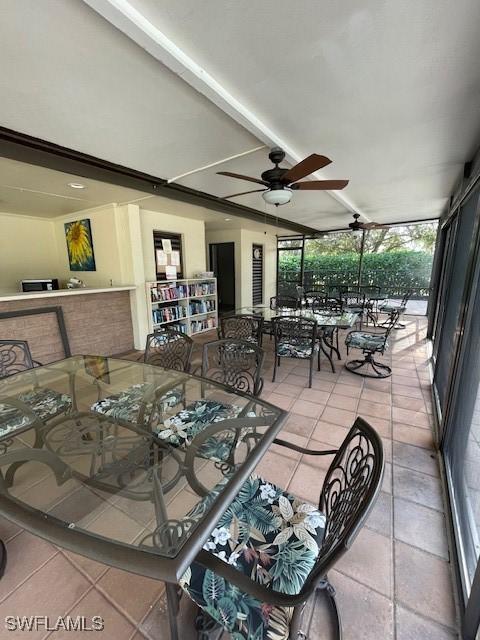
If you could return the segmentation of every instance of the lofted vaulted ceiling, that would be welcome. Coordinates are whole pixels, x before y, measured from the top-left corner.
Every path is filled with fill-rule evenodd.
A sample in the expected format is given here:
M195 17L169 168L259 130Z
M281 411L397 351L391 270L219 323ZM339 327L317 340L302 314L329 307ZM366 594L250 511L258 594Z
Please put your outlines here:
M13 0L2 3L0 26L1 91L0 125L218 196L249 189L249 184L215 175L218 170L258 175L269 166L268 145L283 144L290 164L313 152L327 155L334 161L315 178L350 178L350 185L339 194L318 192L295 193L291 203L277 209L265 205L259 194L238 197L237 202L316 229L345 228L355 210L367 220L394 222L439 217L455 183L480 140L480 77L478 73L480 4L475 0L342 1L237 0L226 4L223 0L128 0Z

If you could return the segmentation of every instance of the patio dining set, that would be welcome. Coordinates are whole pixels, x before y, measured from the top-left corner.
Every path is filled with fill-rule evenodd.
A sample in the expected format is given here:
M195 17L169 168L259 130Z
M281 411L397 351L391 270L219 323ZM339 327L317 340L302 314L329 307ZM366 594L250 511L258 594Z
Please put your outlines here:
M342 301L316 293L300 299L273 298L269 305L238 309L234 315L222 318L217 339L203 345L201 366L192 372L193 339L170 328L149 335L141 362L93 355L78 355L45 365L35 362L26 341L0 340L0 513L25 529L61 547L115 567L165 581L171 639L179 638L177 624L182 596L188 596L198 608L194 623L200 639L214 638L224 629L236 640L296 638L301 633L304 604L311 598L326 596L337 637L341 637L341 622L328 572L351 545L372 508L381 486L384 463L381 437L363 418L357 418L338 449L311 450L278 438L287 413L262 399L265 339L274 341L274 378L283 358L309 359L309 385L315 360L319 369L322 353L334 371L334 358L340 359L339 329L347 329L346 349L362 349L366 360L345 363L350 370L372 369L362 375L386 376L388 367L373 360L373 353L382 353L402 311L397 308L388 311L371 307L372 297L359 309L352 298ZM307 503L255 474L255 468L273 444L310 456L331 456L331 462L319 492L319 504ZM38 472L39 464L48 477L46 492L22 492L22 478ZM380 332L361 330L367 315L378 327L382 311L387 317ZM133 533L120 524L124 518L136 523ZM8 571L6 551L3 545L1 572Z

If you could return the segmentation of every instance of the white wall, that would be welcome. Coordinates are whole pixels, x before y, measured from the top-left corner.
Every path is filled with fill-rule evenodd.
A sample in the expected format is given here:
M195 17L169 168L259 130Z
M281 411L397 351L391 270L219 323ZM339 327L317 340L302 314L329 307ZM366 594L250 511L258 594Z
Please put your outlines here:
M145 274L146 281L156 280L156 269L153 244L153 231L162 231L182 235L182 242L185 277L192 277L198 272L206 270L205 247L205 223L201 220L195 220L171 213L173 207L168 207L171 201L167 201L166 210L161 212L140 209L140 218Z
M54 231L54 223L50 220L28 216L22 216L6 213L0 213L0 292L10 292L20 290L19 281L23 279L58 277L58 257Z
M126 284L131 284L122 277L122 265L120 260L119 243L119 237L128 230L119 228L116 205L112 204L106 206L78 212L55 218L54 225L59 260L57 271L59 278L66 282L71 276L76 276L85 282L87 287L96 287ZM96 271L70 271L64 227L65 223L84 218L90 219Z
M276 294L276 266L277 246L276 229L268 226L261 230L252 230L248 228L249 221L245 220L242 228L228 230L224 229L215 231L206 230L206 251L211 243L234 242L235 246L235 258L236 308L252 306L252 244L264 245L264 303L268 303L270 297Z

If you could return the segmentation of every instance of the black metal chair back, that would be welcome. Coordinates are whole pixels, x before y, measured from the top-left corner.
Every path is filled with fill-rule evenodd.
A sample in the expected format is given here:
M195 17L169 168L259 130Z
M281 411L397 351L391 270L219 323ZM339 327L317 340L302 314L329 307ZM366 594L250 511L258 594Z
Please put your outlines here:
M366 299L369 299L370 296L379 296L381 291L381 287L377 285L362 285L359 287L359 291L365 294Z
M318 304L323 300L327 300L327 291L323 289L313 289L305 291L305 299L307 308L312 308L314 301Z
M242 314L244 315L237 315L222 317L220 321L219 336L222 339L229 339L246 340L260 345L262 340L263 320L262 316Z
M313 312L337 314L341 314L343 310L343 305L342 301L334 298L312 298L310 306Z
M281 316L273 319L275 343L275 348L276 354L278 345L285 343L295 345L309 345L313 348L315 344L317 336L317 322L313 319L295 316Z
M315 566L307 582L323 579L328 571L351 546L367 518L381 487L384 468L384 457L382 441L377 432L362 418L358 417L336 454L329 468L324 481L320 497L319 508L326 518L325 534Z
M31 354L28 342L20 340L0 340L0 379L7 377L16 373L34 368L34 361Z
M406 292L402 298L400 305L401 308L406 308L407 304L413 293L414 292L410 290Z
M282 295L276 296L270 298L270 309L274 310L277 309L298 309L300 305L298 297L293 296Z
M151 334L147 336L144 358L145 363L175 370L188 372L190 368L191 359L193 347L193 340L188 336L177 330L167 328L161 331Z
M263 381L261 374L265 353L262 348L250 342L233 339L223 339L206 343L203 348L202 369L202 376L229 386L239 391L257 396L261 393L263 386Z
M346 290L341 293L341 299L345 307L353 307L363 309L365 304L365 293L360 292L357 290Z

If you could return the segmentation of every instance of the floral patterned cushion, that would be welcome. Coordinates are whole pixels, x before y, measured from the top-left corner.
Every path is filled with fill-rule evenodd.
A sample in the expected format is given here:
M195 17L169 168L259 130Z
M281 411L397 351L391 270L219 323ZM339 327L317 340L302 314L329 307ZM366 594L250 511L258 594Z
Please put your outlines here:
M402 312L405 311L406 307L401 305L391 304L384 304L379 307L379 311L386 313L392 313L398 311Z
M241 407L210 400L199 400L189 404L186 408L164 421L157 429L157 436L175 446L182 446L190 444L195 436L210 424L238 417ZM235 436L233 432L210 437L204 442L198 453L203 457L223 461L228 459Z
M288 342L279 342L277 346L277 355L282 357L303 358L310 358L312 354L312 346L310 340L309 342L293 341L292 340ZM318 347L318 345L315 345L315 351Z
M234 566L253 580L282 593L298 594L314 565L323 539L326 517L312 505L294 497L276 486L256 476L251 476L241 489L212 532L204 547L223 561ZM239 589L214 572L194 563L181 578L180 585L195 602L226 629L234 640L288 640L293 608L275 606L263 603Z
M388 345L385 334L376 334L372 333L355 331L348 334L346 338L345 342L348 347L361 349L369 351L378 351L386 349Z
M68 395L59 393L49 388L43 388L33 390L19 395L15 399L27 405L39 420L44 422L64 412L68 411L71 407L71 399ZM5 403L0 402L0 438L11 434L18 429L26 427L34 423L34 417L23 412L21 408L5 402Z
M152 386L147 383L141 383L132 386L118 393L107 397L95 403L91 406L91 410L128 423L137 423L140 409L144 403L144 398L146 391ZM165 410L178 404L182 401L183 395L180 390L174 389L167 392L161 399L156 402L157 407L161 404L161 409ZM146 423L159 417L157 410L154 416L151 416L153 403L148 401L145 405L144 422Z

